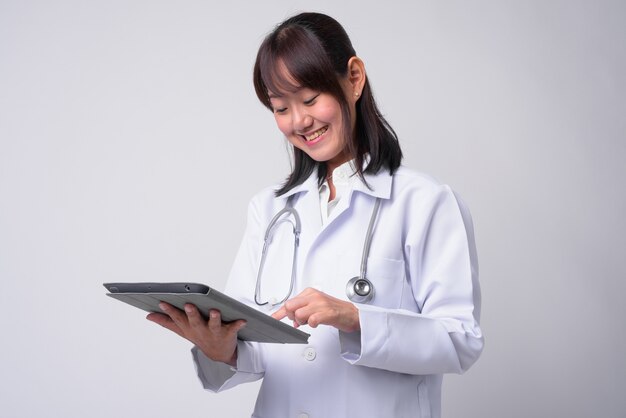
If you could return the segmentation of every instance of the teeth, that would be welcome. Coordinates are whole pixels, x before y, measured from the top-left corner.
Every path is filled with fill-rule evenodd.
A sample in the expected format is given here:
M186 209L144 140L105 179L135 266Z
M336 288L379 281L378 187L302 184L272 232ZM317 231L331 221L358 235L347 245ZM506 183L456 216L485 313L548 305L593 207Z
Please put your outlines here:
M312 134L304 137L306 141L311 141L317 138L326 132L328 128L327 126L324 127L318 130Z

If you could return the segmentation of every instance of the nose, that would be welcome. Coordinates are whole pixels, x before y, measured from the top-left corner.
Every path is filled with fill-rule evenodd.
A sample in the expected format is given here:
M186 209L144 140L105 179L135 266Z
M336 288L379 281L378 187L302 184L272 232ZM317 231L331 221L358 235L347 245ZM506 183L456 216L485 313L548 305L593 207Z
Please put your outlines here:
M300 133L305 132L313 125L313 119L311 115L307 112L305 108L295 107L292 113L292 120L293 126L295 131Z

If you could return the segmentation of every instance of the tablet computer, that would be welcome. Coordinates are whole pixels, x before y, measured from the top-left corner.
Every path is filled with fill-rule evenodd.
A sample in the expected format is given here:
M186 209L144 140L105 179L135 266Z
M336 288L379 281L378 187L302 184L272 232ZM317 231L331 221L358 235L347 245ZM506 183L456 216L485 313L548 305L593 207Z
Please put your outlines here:
M148 312L162 312L158 306L161 301L168 303L182 310L186 303L194 304L206 319L210 309L215 309L221 312L222 321L226 323L240 319L247 320L247 325L237 333L240 340L270 343L287 343L306 344L310 335L285 323L277 320L206 285L197 283L178 282L166 283L142 282L138 283L104 283L104 287L109 291L106 295Z

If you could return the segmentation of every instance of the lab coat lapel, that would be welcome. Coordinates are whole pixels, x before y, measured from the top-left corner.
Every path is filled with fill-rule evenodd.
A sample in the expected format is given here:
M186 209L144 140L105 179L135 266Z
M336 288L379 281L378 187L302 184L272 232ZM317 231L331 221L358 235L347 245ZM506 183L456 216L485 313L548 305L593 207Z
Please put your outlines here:
M322 228L322 223L319 196L319 188L317 180L317 173L315 170L306 181L295 187L285 194L286 198L295 194L294 206L300 215L302 225L301 246L308 248L310 244L314 241Z

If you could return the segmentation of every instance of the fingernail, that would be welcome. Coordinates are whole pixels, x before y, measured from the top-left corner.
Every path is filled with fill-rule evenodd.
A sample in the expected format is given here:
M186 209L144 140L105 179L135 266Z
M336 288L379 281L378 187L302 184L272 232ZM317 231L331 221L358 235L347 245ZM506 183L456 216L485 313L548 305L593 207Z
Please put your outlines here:
M161 310L166 311L168 308L166 304L164 303L159 303L159 305L158 305Z
M192 307L188 305L185 305L184 308L185 312L190 313L192 312Z
M241 324L238 329L239 330L243 329L247 324L246 322L245 322Z

